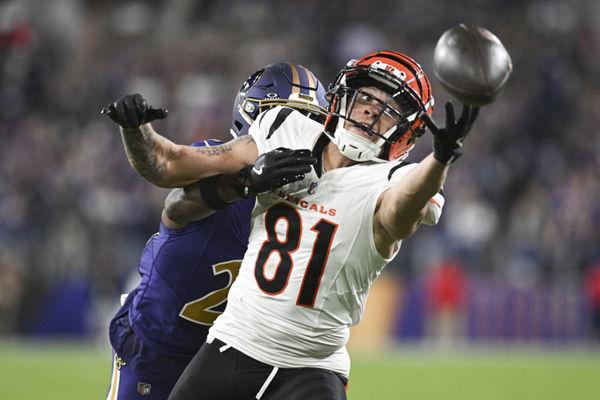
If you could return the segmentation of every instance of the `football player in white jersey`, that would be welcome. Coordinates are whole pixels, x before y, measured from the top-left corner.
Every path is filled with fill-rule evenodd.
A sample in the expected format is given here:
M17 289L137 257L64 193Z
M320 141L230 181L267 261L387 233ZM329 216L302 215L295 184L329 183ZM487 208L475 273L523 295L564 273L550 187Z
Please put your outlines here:
M160 186L184 185L215 173L229 173L254 163L258 155L276 148L310 149L318 161L313 170L302 180L258 196L252 216L252 228L248 247L237 279L231 288L226 309L210 330L207 341L185 370L169 399L244 399L248 398L295 399L344 399L350 361L345 347L350 327L360 321L370 286L384 267L398 252L403 239L408 237L423 223L435 225L440 217L444 199L439 193L451 163L461 154L462 143L477 115L477 109L464 105L460 117L456 121L452 104L446 104L446 126L440 129L431 118L433 99L429 81L420 66L409 57L394 51L380 51L349 62L339 73L329 90L331 101L327 119L324 126L289 108L277 107L262 113L252 125L247 137L237 139L217 148L195 149L174 144L153 131L149 123L161 111L141 103L123 113L136 116L134 122L121 131L131 165L146 179ZM434 136L433 152L416 165L402 162L417 139L424 134L426 125ZM255 165L251 174L261 174L260 167Z

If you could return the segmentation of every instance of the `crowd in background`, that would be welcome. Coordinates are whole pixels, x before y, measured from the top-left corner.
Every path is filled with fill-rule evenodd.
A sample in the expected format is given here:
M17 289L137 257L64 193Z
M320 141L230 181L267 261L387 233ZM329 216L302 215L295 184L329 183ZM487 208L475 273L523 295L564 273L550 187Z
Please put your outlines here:
M228 141L232 102L241 82L256 69L271 62L289 61L310 67L326 86L346 61L376 50L393 49L419 60L432 82L436 101L435 119L443 121L443 104L450 98L437 82L432 70L433 48L442 32L460 22L487 27L501 39L513 57L514 71L504 92L494 104L483 108L466 143L463 157L452 167L445 189L447 201L439 227L424 227L408 240L388 270L408 282L417 281L436 265L456 262L471 279L499 282L526 290L540 284L568 285L584 292L589 269L600 261L600 30L600 3L593 0L544 0L375 1L344 0L287 2L283 1L206 0L142 1L13 0L0 3L0 334L27 333L50 293L68 282L83 283L90 295L91 330L105 331L104 320L96 317L108 312L134 272L146 240L156 231L166 191L147 183L129 167L116 126L98 114L102 106L129 92L141 92L151 104L168 108L170 117L153 125L157 131L177 143L189 143L210 137ZM407 160L417 161L432 148L428 135L419 142Z

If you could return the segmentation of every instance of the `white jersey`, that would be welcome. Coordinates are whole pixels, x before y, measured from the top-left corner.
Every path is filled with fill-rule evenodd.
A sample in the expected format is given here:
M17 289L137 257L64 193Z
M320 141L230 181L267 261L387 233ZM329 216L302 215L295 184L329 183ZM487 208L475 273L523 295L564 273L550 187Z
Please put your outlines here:
M414 165L397 162L375 163L368 162L326 172L319 177L314 168L302 181L286 185L270 193L258 197L252 216L252 226L248 247L238 276L230 290L226 309L208 333L259 361L278 367L316 367L329 369L348 376L350 364L345 345L349 336L349 328L360 321L371 284L390 260L381 256L374 245L373 220L377 200L382 192L400 180ZM324 139L323 126L289 108L277 107L262 114L250 129L260 154L281 147L296 149L312 149ZM430 204L427 218L429 224L437 223L443 203L442 196Z

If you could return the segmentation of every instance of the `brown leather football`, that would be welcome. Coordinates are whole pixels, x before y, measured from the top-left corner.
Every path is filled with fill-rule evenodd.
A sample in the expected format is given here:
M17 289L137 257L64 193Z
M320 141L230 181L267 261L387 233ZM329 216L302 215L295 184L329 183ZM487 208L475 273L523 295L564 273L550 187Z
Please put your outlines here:
M485 28L460 24L445 31L439 39L434 50L434 72L442 86L454 97L462 103L474 106L482 106L493 102L504 88L513 69L511 58L508 52L500 40L493 34Z

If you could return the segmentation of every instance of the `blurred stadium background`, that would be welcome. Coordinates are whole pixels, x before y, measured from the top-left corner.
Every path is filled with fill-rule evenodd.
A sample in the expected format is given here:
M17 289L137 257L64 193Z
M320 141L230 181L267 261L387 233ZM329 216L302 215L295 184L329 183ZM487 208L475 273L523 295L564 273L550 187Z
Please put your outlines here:
M446 187L447 204L439 227L422 229L409 240L372 290L363 323L353 331L350 347L355 361L349 398L478 399L514 398L541 399L591 399L600 397L600 167L600 3L594 0L419 0L411 1L305 0L300 2L225 0L130 1L126 0L7 0L0 2L0 398L102 398L108 384L110 355L106 332L108 320L117 307L119 296L135 284L137 263L145 241L156 231L166 191L146 183L129 168L115 125L99 116L100 107L128 92L142 92L151 104L168 107L169 119L154 124L157 130L178 144L209 138L228 139L232 102L240 83L253 71L269 62L288 61L309 66L326 85L347 60L380 49L399 50L419 60L432 81L437 107L433 117L443 120L443 105L449 98L432 74L432 51L441 32L460 22L487 27L502 40L512 56L515 70L500 100L484 108L467 141L463 158L452 168ZM422 138L408 160L419 160L430 148L430 138ZM82 395L72 391L78 381Z

